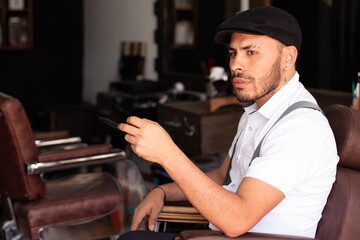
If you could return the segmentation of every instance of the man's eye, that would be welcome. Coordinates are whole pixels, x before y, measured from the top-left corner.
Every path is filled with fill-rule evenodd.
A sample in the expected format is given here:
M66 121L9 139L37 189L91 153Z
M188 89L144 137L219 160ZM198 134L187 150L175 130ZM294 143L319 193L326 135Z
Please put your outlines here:
M229 54L231 58L235 58L236 56L236 52L229 52Z
M248 55L255 55L257 53L255 51L251 50L249 50L248 53Z

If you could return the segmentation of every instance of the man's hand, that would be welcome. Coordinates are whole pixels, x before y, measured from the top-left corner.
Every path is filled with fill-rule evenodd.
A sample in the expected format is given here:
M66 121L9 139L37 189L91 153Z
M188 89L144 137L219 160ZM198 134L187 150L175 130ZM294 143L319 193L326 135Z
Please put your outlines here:
M125 136L125 140L129 142L133 151L139 156L149 161L158 163L162 165L164 161L169 160L173 158L175 154L181 154L181 151L172 140L168 133L157 123L147 119L143 119L136 117L132 116L127 119L126 123L119 124L119 129L127 133Z
M142 221L143 220L147 217L149 217L148 222L148 228L150 231L154 231L157 218L162 209L164 204L163 205L164 194L162 190L155 188L154 188L137 207L135 211L132 223L131 230L139 230L140 225Z

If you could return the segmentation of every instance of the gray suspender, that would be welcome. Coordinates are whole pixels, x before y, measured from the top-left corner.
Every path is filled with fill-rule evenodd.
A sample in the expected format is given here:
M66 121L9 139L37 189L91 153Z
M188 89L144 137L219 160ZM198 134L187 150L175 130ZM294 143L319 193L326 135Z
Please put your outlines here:
M261 146L264 139L277 122L278 122L285 116L291 112L299 108L310 108L322 112L322 111L319 106L311 102L305 101L301 101L293 104L286 109L283 113L270 128L266 133L260 142L257 146L255 150L249 165L250 166L253 160L259 156ZM224 182L224 186L230 183L230 177L229 175L232 163L232 160L234 156L236 148L237 143L241 134L240 134L234 145L234 146L230 160L226 175Z

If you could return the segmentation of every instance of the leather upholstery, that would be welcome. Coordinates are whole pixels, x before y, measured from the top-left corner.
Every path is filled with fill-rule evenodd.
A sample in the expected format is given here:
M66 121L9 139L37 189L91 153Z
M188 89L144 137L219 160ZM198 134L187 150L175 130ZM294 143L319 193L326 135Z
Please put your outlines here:
M111 152L113 147L108 144L89 146L79 149L66 151L46 152L40 155L35 144L33 132L21 103L16 99L0 92L0 193L1 197L9 197L13 204L16 221L21 232L32 239L38 239L38 230L45 226L77 223L100 217L111 212L120 204L122 195L119 184L114 177L107 173L87 173L64 177L44 183L39 175L27 175L25 171L25 164L46 161L61 160Z
M256 233L248 233L239 237L231 238L227 237L222 233L217 231L203 230L189 230L181 233L181 239L184 240L190 240L188 239L195 240L228 240L232 239L235 240L237 239L256 240L308 240L312 238L300 237L285 235L268 234Z
M121 194L120 189L115 180L109 173L96 173L80 174L51 181L46 184L47 193L42 199L35 201L14 201L14 210L20 231L33 239L37 239L37 232L42 227L50 225L57 225L77 223L90 220L99 217L108 213L115 209L121 201Z
M34 138L37 140L49 140L63 138L69 137L69 132L65 130L61 131L57 131L45 132L34 132Z
M103 144L99 145L93 145L72 150L64 151L49 152L45 152L39 155L38 162L46 162L55 161L63 159L75 158L94 155L97 154L109 153L112 149L112 145L108 144Z
M360 149L359 145L360 141L360 116L359 111L342 105L332 105L325 109L325 113L328 119L335 136L337 146L338 150L338 155L341 156L339 164L341 166L351 168L356 170L360 170Z
M324 110L334 134L340 159L337 169L336 179L323 212L322 217L319 223L315 239L322 240L342 240L359 239L360 233L359 223L360 223L360 125L360 111L352 109L349 107L341 105L331 105ZM300 237L269 234L263 234L247 233L236 238L229 238L220 232L191 230L193 231L183 231L181 234L181 239L185 240L215 239L217 240L228 239L309 239Z
M319 239L333 240L346 239L358 239L360 235L360 229L358 225L360 221L360 207L359 203L360 199L360 140L360 111L352 109L348 107L340 105L332 105L324 110L335 136L338 150L338 154L340 158L336 179L327 203L323 212L323 216L319 224L316 236Z
M0 169L0 192L12 199L17 199L32 200L44 196L45 192L45 185L40 178L40 176L26 176L24 164L27 163L36 163L38 156L38 152L35 143L31 127L21 103L16 99L2 93L0 93L0 157L0 165L2 166Z

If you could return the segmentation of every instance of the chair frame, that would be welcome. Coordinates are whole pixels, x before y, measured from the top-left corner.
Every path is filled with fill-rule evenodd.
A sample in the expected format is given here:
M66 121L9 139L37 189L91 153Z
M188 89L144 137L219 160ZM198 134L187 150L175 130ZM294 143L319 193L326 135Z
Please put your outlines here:
M15 157L14 162L18 162L14 166L21 176L37 180L29 184L23 184L25 188L39 184L46 185L41 177L43 173L54 171L100 165L106 163L122 161L127 159L125 152L119 149L113 149L110 144L101 144L90 146L81 143L81 138L77 137L73 137L63 136L68 134L61 133L61 139L45 137L42 133L42 138L36 139L36 135L32 130L27 118L26 114L21 104L17 99L0 92L0 122L7 133L3 136L2 140L7 141L7 137L13 138L10 146L16 148L14 155L9 154L3 161L10 161ZM25 193L13 193L12 188L13 181L4 175L2 180L4 180L0 195L3 202L4 211L6 218L2 228L7 239L24 239L24 235L20 233L17 216L15 214L15 205L20 204L24 201L38 199L45 194L42 185L40 190L27 189ZM108 188L109 196L115 196L118 192L120 201L121 189L119 184L116 179L112 177L116 186L117 193L112 194L112 188ZM100 217L98 213L108 211L107 207L92 213L96 218ZM111 181L109 174L106 177L102 174L97 178L108 182ZM113 197L107 206L112 208L112 203L115 203L115 198ZM27 151L23 152L19 150L20 146L24 146ZM6 147L3 147L4 154L8 153ZM29 155L31 152L31 157L26 157L25 162L23 157ZM65 151L62 147L70 149L72 151ZM21 186L20 181L14 186ZM93 215L85 215L85 219ZM47 149L42 153L41 149ZM34 238L34 232L30 233ZM11 176L17 180L16 176ZM20 124L16 125L18 120ZM14 136L10 135L14 132ZM51 149L54 145L55 149ZM54 136L58 134L51 134ZM119 205L121 201L116 204ZM39 177L34 175L40 175ZM27 193L32 195L31 197Z

